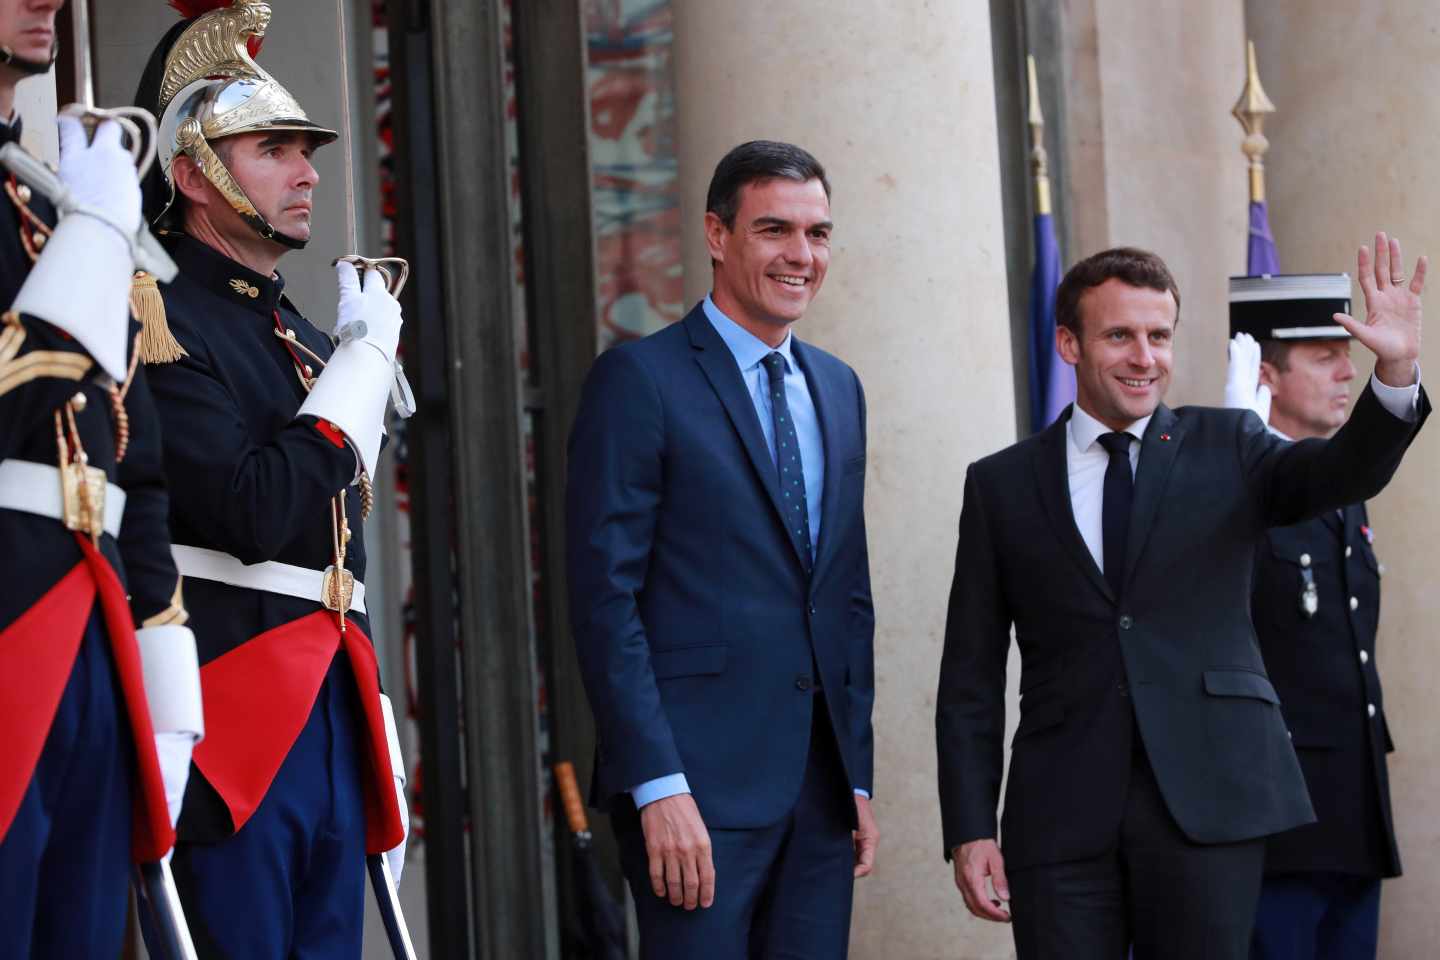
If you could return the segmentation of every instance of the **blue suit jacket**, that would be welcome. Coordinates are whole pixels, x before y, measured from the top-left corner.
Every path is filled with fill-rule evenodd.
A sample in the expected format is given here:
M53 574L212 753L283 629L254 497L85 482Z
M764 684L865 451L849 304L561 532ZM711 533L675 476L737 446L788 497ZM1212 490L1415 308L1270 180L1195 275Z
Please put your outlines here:
M865 412L863 392L856 373L837 358L795 339L794 354L805 373L821 425L826 466L821 525L813 575L808 578L782 522L778 480L754 407L732 355L698 306L678 323L639 341L618 346L598 358L587 379L570 440L567 491L567 548L571 617L581 670L597 723L598 743L592 802L602 806L645 781L683 771L708 826L749 829L774 824L793 807L805 769L815 697L816 665L851 787L872 790L873 618L864 520Z

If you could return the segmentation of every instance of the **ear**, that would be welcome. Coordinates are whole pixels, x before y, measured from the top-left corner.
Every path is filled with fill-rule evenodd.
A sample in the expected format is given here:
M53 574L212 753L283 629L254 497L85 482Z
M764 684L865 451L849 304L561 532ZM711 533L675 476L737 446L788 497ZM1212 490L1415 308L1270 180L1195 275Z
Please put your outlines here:
M1080 341L1075 332L1066 326L1056 325L1056 348L1063 360L1069 365L1076 366L1080 357Z
M713 263L724 263L724 244L732 232L715 212L707 211L705 215L705 229L707 246L710 258Z
M171 176L177 190L191 205L206 206L210 202L212 186L199 167L189 155L181 154L174 159L171 166Z
M1278 369L1270 362L1261 360L1259 374L1259 385L1269 387L1273 396L1279 393L1280 387L1279 382L1280 378Z

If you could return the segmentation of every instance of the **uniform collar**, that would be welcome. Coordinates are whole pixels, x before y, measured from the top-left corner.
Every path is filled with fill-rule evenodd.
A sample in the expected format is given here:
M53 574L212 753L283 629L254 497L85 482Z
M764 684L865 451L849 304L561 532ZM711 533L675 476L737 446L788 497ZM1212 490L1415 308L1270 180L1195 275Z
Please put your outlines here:
M13 119L8 121L0 120L0 145L7 143L20 143L23 131L22 119L17 112L13 115Z
M217 296L238 306L250 309L263 316L270 317L278 307L284 291L284 280L278 273L271 277L264 276L237 262L199 240L180 234L170 234L174 239L170 251L181 272Z

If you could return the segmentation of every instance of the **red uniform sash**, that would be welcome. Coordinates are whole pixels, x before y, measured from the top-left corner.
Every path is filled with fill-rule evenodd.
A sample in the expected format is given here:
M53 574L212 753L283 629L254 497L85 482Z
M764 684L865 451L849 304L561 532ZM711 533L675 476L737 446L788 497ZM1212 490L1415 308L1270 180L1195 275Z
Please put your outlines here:
M133 620L123 586L106 559L87 538L77 535L84 559L0 635L0 703L6 704L8 722L4 738L5 759L0 764L0 837L8 831L34 773L71 672L94 602L99 602L115 664L117 681L136 747L135 810L132 837L132 855L136 862L154 862L172 847L174 841L154 739Z
M379 853L396 847L404 837L391 769L383 715L379 699L378 666L371 641L351 619L342 635L333 612L321 610L267 631L207 663L201 669L206 735L193 754L196 765L227 805L237 832L254 814L309 717L334 655L343 646L355 675L365 721L363 779L367 852Z

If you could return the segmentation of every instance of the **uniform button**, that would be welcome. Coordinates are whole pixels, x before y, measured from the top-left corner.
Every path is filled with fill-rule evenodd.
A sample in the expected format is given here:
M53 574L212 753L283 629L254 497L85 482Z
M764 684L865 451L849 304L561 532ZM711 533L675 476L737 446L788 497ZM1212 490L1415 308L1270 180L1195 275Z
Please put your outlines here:
M1307 553L1302 553L1299 559L1299 562L1302 567L1309 567L1312 562L1311 556Z
M1345 549L1345 556L1347 559L1351 557L1353 553L1353 547L1348 545L1347 545Z
M1129 690L1128 685L1124 682L1118 683L1118 691L1121 697L1129 697Z
M1133 625L1133 619L1129 614L1120 616L1118 623L1120 628L1124 630L1129 630Z
M808 609L811 616L815 615L817 611L816 605L811 604Z
M1376 706L1372 703L1367 705L1367 713L1368 717L1373 718L1376 714Z
M796 678L795 683L796 688L803 692L809 690L811 686L811 678L807 675L802 675Z
M1358 609L1359 604L1358 597L1352 596L1349 601L1349 606L1351 611L1354 611Z
M1367 651L1362 649L1359 653L1359 659L1362 664L1367 664L1369 660L1369 655Z

